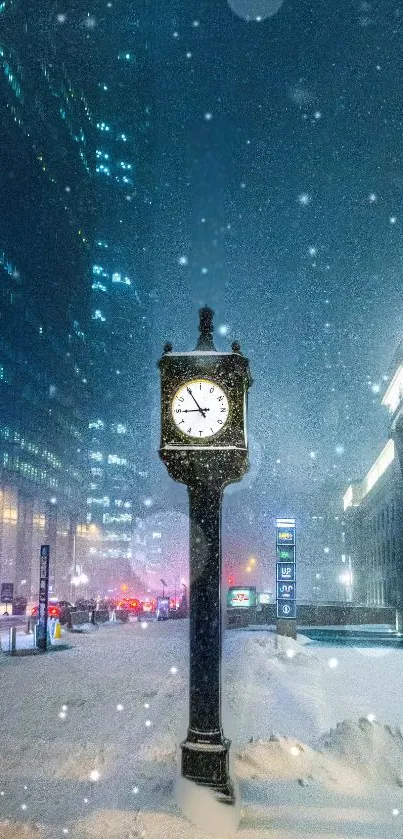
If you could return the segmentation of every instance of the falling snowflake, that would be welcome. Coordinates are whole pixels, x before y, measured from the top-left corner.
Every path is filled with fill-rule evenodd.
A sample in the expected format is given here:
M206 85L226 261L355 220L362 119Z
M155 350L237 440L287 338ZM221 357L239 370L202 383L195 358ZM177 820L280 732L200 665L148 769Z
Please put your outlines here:
M184 266L188 265L188 257L184 255L183 255L179 257L178 260L179 265Z
M309 194L304 192L299 195L297 200L302 206L306 206L310 203L311 199L310 195Z
M88 16L84 22L84 25L89 29L94 29L96 26L96 20L94 16L88 15Z
M211 121L213 117L213 114L210 112L206 112L204 115L204 119L207 121Z

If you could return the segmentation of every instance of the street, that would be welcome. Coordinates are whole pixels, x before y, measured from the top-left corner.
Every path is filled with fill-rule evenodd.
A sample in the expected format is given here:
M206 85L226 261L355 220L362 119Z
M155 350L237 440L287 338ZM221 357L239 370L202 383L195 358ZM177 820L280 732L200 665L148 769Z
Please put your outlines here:
M177 745L185 733L187 721L188 621L107 625L86 635L63 634L63 640L73 645L67 650L23 659L0 655L2 747L0 758L0 835L6 839L59 839L68 833L71 839L137 839L141 836L151 839L201 839L208 834L185 821L174 799ZM392 816L392 809L400 806L401 791L391 783L374 792L365 774L374 757L361 746L362 777L357 781L357 751L341 771L328 769L326 750L320 738L344 719L352 721L347 740L361 736L358 720L373 712L378 740L377 766L390 759L390 744L383 751L384 723L394 727L402 721L400 702L403 685L403 653L399 650L332 649L283 639L277 648L272 633L249 631L225 633L225 690L224 730L233 740L231 755L243 805L239 832L243 839L280 839L282 826L288 825L287 837L298 839L311 835L313 818L317 837L378 837L381 831L391 839L401 835L401 817ZM345 808L344 825L334 823L329 834L329 807ZM252 756L251 750L265 748L271 756L269 765ZM305 772L315 779L304 787L297 780ZM394 741L397 763L403 755L401 741ZM350 815L356 827L343 833ZM310 758L309 770L301 763Z

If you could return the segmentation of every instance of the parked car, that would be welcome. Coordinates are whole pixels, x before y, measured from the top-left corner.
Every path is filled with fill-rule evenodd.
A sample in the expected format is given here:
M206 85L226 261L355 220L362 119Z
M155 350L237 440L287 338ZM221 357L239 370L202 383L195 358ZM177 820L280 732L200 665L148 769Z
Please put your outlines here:
M138 615L141 611L141 605L139 600L135 598L124 598L117 603L117 609L122 609L127 611L131 614Z
M149 600L147 599L140 602L141 612L154 614L156 613L157 603L155 599Z
M54 602L50 602L52 603L48 603L48 618L57 618L60 620L61 611L58 604ZM33 617L38 617L38 605L36 605L32 608L31 615Z
M66 624L69 619L70 611L74 608L71 603L67 601L62 600L60 601L52 601L48 603L48 618L58 618L61 624ZM31 617L38 617L38 605L35 605L31 611Z
M21 595L17 595L13 598L12 605L12 609L13 615L26 615L27 601L28 603L27 597Z

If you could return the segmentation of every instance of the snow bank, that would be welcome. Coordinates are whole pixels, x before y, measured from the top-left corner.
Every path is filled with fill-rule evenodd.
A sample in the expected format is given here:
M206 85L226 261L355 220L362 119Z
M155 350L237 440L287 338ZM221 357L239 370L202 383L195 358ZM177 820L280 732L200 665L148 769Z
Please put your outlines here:
M372 788L388 786L392 789L403 787L403 733L399 730L363 718L355 722L347 720L337 724L336 728L320 738L316 750L294 739L273 734L268 741L258 740L250 743L237 753L235 767L238 778L271 781L295 779L302 787L314 783L350 795L368 793Z
M356 771L365 782L376 785L384 784L392 786L403 787L403 730L363 718L355 722L348 720L338 723L336 727L320 739L318 746L322 748L324 753L335 758L343 765Z
M0 835L1 839L41 839L45 836L43 828L36 826L32 826L28 824L19 822L11 822L9 819L4 821L0 821Z

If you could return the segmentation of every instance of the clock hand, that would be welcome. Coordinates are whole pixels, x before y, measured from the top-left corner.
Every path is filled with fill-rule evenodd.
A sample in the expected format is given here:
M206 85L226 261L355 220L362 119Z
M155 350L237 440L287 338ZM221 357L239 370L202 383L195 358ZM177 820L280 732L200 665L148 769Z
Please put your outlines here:
M191 390L190 387L187 387L187 391L191 396L197 407L199 411L205 419L206 416L202 408L200 407Z
M200 411L205 412L211 409L209 408L205 408L201 409L195 408L197 409L182 409L182 413L187 412L198 412Z

